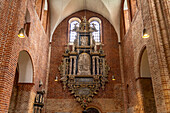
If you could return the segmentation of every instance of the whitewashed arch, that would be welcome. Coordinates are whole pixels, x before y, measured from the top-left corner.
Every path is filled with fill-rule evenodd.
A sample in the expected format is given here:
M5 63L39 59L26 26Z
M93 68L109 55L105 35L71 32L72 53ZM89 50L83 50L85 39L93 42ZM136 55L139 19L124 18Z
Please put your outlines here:
M81 20L77 17L71 17L73 18L69 19L69 24L74 21L79 21L77 22L81 23Z
M142 54L140 62L140 77L151 77L150 73L150 69L149 65L147 52L146 48L145 48Z
M89 23L93 21L98 21L101 25L101 20L97 17L91 17L88 21Z
M28 52L26 51L21 51L19 54L18 62L19 68L19 79L18 83L33 83L33 66L31 58Z

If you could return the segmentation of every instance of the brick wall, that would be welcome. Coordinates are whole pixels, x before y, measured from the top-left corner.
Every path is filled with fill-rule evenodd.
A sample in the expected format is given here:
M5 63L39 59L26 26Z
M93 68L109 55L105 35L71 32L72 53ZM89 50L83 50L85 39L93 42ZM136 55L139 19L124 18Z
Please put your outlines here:
M123 104L123 100L121 88L120 68L119 55L119 49L117 35L112 25L102 16L96 13L90 11L84 10L85 11L80 11L69 16L60 23L56 29L53 35L51 55L50 72L48 85L47 104L47 108L46 112L62 112L62 110L69 112L70 112L70 110L76 111L74 110L77 109L69 106L70 101L75 104L76 106L77 104L76 100L72 102L74 98L67 89L66 91L63 90L61 82L54 82L55 76L58 76L60 79L60 74L58 68L62 61L62 54L64 53L65 47L65 46L68 42L68 22L70 18L74 17L78 17L81 19L84 15L88 19L95 16L100 18L102 22L102 40L104 44L103 48L106 54L106 60L111 69L109 73L108 79L109 81L106 85L106 87L104 91L100 90L98 94L94 97L94 100L91 105L95 105L99 107L102 105L102 109L103 113L107 112L122 111ZM111 81L111 77L114 73L116 77L116 81ZM78 113L78 111L82 111L82 107L78 107L77 112L73 112ZM62 102L61 106L57 101ZM67 107L64 109L63 104ZM98 104L95 103L96 100ZM103 101L105 105L102 104ZM61 108L59 109L56 108Z
M170 41L169 34L169 5L170 3L165 0L157 1L156 0L137 0L138 7L138 11L133 11L133 19L127 34L122 38L121 47L122 45L124 77L125 88L128 84L128 90L124 92L128 99L126 99L125 104L128 112L144 112L144 110L147 106L144 101L143 90L145 86L144 84L141 88L141 83L136 79L140 77L139 72L140 57L144 47L146 46L150 68L156 107L158 113L166 113L170 112L169 101L169 76L170 68L169 45ZM40 78L45 83L47 68L47 63L49 40L49 27L47 27L47 32L46 34L43 27L45 25L43 16L42 21L39 20L40 12L37 6L38 14L36 12L34 0L0 0L0 48L0 112L4 113L8 111L12 90L19 53L20 51L25 50L29 53L33 62L34 72L34 84L19 84L20 95L24 96L17 101L20 103L24 101L24 97L31 97L30 99L26 100L22 107L16 110L23 112L32 111L34 96L35 98L35 92L40 89L38 85ZM97 16L103 21L103 43L105 44L104 48L106 55L106 59L111 69L108 77L109 81L106 85L105 91L99 91L99 95L95 96L93 101L90 105L101 109L102 113L109 112L118 112L123 111L123 102L121 81L120 76L119 55L116 31L105 18L98 14L88 11L80 11L66 18L56 29L53 36L50 69L48 96L46 106L46 112L64 111L79 112L83 110L73 98L68 91L63 91L61 83L54 81L55 75L59 76L58 66L61 62L65 44L67 44L68 31L67 28L69 18L74 16L81 17L85 15L88 19L93 16ZM20 40L17 36L19 30L24 24L25 12L27 7L31 15L31 24L29 37ZM142 31L144 27L149 31L150 39L141 39ZM111 75L116 73L116 81L111 81ZM49 24L49 20L48 18L47 24Z
M36 0L35 3L35 7L37 14L39 17L40 19L41 17L40 18L42 11L41 13L43 5L44 1L43 3L44 0Z
M131 6L130 4L131 10L130 8L131 12L131 18L133 19L135 15L138 8L137 4L138 4L137 0L130 0L130 2Z
M156 109L155 101L153 89L152 82L150 78L143 78L139 79L139 80L141 88L142 95L143 95L142 99L144 107L144 112L147 113L156 113L157 112Z
M34 8L33 2L30 0L6 0L8 1L1 0L0 3L0 12L1 10L0 17L0 35L1 39L0 52L0 102L0 112L4 113L8 111L13 84L19 53L20 51L25 50L29 53L33 63L34 73L33 71L34 82L30 88L30 84L28 85L21 85L20 89L24 98L24 96L28 96L31 98L28 100L26 100L27 105L29 104L25 110L20 112L26 112L30 110L32 110L34 97L37 90L39 90L39 83L40 77L45 85L47 62L48 50L49 40L49 36L45 34L43 27L36 12ZM31 16L31 24L29 36L24 39L21 39L17 36L19 29L23 27L25 18L26 9L27 7L29 11ZM21 99L20 101L21 103L25 100ZM24 110L24 109L25 108L21 107L20 108Z
M126 91L125 94L127 99L126 103L127 109L131 109L138 103L137 100L137 96L136 98L137 92L135 81L134 70L134 52L133 41L131 37L132 37L132 29L130 26L130 28L125 36L122 41L122 45L123 59L123 63L124 75L124 79ZM128 90L127 88L128 86Z
M148 55L148 61L149 61L151 77L153 88L155 98L156 108L158 113L167 113L169 109L167 106L169 106L168 101L169 100L165 100L170 96L166 93L169 91L168 86L169 88L168 82L169 84L168 76L167 76L169 72L168 69L168 65L165 63L168 63L168 58L167 61L165 57L169 58L167 57L169 56L165 53L169 50L167 45L168 41L165 41L167 38L165 25L163 28L163 23L167 21L163 20L162 15L160 14L162 9L156 8L154 7L155 1L151 0L147 1L148 0L142 0L140 1L142 2L138 1L138 10L134 16L134 17L130 26L129 30L123 38L122 36L122 45L124 68L125 88L128 84L128 89L130 93L127 95L129 99L129 104L127 101L127 112L146 112L143 110L148 107L145 101L143 100L144 96L144 90L146 91L147 90L142 87L147 87L138 80L138 77L140 77L139 71L140 60L144 47L146 47ZM148 39L142 39L142 34L143 28L147 28L149 35L150 33L150 38ZM160 31L160 29L164 29L165 31L165 32ZM155 3L160 4L160 2ZM157 20L158 18L162 20ZM160 5L157 5L157 7L160 6ZM161 23L162 21L162 25L160 25ZM152 113L154 110L153 108ZM141 10L142 7L142 12Z

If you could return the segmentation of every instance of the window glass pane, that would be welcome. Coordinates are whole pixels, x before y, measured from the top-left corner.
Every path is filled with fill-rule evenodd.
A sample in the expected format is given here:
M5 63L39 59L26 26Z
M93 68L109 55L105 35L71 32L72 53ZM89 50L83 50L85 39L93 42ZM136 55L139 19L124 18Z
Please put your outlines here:
M97 42L101 42L100 37L100 25L98 21L93 21L90 23L91 27L93 23L94 24L96 29L99 31L97 31L92 33L94 37L94 40Z
M77 21L72 21L70 25L70 40L68 41L73 42L74 42L75 39L77 34L75 31L71 31L75 28L74 27L76 23L78 28L79 24L79 22Z
M124 10L128 10L128 7L127 0L124 0Z

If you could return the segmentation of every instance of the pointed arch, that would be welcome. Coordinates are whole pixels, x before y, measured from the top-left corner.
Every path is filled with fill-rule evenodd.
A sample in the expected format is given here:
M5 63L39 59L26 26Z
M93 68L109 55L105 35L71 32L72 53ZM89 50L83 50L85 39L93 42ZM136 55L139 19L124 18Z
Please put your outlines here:
M149 64L147 52L146 47L142 50L140 58L139 68L140 72L139 70L140 73L140 77L151 77L150 72Z
M19 73L19 78L18 82L21 83L33 83L33 66L31 58L28 52L24 50L20 52L19 55L18 61Z
M28 38L30 29L31 22L31 18L30 13L28 9L26 9L25 20L24 26L25 32Z

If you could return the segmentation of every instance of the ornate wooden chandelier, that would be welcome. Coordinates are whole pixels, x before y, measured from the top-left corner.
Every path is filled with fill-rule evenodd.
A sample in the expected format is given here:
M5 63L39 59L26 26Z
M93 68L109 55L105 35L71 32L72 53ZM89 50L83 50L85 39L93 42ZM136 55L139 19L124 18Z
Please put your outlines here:
M106 63L105 56L104 52L102 48L102 44L98 45L101 47L98 50L94 39L91 33L96 31L96 29L94 25L91 27L89 22L87 22L85 16L79 26L78 28L75 24L75 26L74 31L78 33L77 34L76 39L75 39L71 50L67 47L63 56L63 61L59 68L61 76L60 82L61 81L62 81L64 90L65 90L67 86L71 92L84 109L87 107L87 103L91 102L94 95L98 93L97 92L101 87L104 91L105 85L105 83L108 82L107 76L108 76L109 67Z

